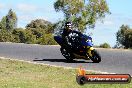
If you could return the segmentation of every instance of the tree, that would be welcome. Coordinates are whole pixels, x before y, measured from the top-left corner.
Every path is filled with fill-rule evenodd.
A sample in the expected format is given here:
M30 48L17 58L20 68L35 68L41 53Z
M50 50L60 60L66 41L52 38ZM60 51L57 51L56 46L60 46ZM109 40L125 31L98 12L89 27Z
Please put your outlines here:
M37 20L33 20L28 24L26 26L27 29L41 29L45 30L46 33L53 33L54 27L53 29L53 24L51 22L43 20L44 19L35 19Z
M33 44L36 42L36 35L33 35L31 30L29 30L25 29L25 30L21 28L18 28L12 31L12 35L15 37L14 40L16 42L22 43Z
M117 40L117 45L115 46L120 47L124 46L126 48L132 48L132 29L127 25L123 25L119 28L121 29L117 31L119 32L116 33L116 40L117 38L116 42Z
M53 35L51 33L49 34L45 34L40 38L39 38L37 43L43 45L57 45L56 41L53 39Z
M15 40L19 42L20 43L26 43L26 35L25 30L19 28L14 30L13 30L12 34L15 36Z
M25 33L26 43L29 44L35 44L36 42L36 35L33 35L31 30L27 30L26 28Z
M64 21L72 21L74 28L78 29L79 30L84 31L87 27L94 28L95 24L98 19L100 19L104 18L107 13L111 13L109 11L109 9L105 0L87 0L89 1L81 0L58 0L54 3L54 7L56 11L57 12L62 11L64 13L64 17L65 17Z
M128 29L130 30L126 30L125 33L125 44L124 42L125 48L132 48L132 29Z
M17 26L17 17L15 13L16 12L11 11L13 10L11 8L6 16L6 29L9 31L15 29Z
M2 23L0 21L0 31L2 28Z
M36 39L38 39L42 37L45 33L45 30L43 29L37 29L37 30L33 28L30 28L30 30L32 33L32 34L36 36ZM28 28L28 30L29 30L29 29Z
M10 32L7 32L7 30L1 30L0 33L0 42L9 42L13 41L14 37L13 36Z
M16 28L17 26L17 17L15 13L15 12L12 11L12 9L10 9L7 15L3 17L0 23L1 23L1 29L4 29L10 31Z
M99 46L102 48L111 48L109 44L108 43L104 43Z
M3 17L2 18L2 19L0 23L1 23L1 29L5 29L6 31L6 16L5 16Z

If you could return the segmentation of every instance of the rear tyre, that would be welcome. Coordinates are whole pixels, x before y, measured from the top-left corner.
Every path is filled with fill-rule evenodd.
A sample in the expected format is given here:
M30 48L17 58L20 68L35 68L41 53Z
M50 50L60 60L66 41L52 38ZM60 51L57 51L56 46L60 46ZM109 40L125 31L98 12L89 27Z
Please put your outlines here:
M67 62L72 62L73 60L74 59L72 54L68 52L65 48L60 48L60 50L63 56L66 58Z
M91 52L93 56L92 55L91 60L94 62L92 63L97 63L101 62L101 57L99 53L95 50L91 51Z

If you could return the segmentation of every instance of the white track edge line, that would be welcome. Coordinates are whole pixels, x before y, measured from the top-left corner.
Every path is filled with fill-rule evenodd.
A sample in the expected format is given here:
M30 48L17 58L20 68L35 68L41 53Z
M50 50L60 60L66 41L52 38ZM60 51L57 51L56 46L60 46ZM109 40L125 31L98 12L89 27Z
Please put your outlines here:
M55 67L61 67L65 69L78 69L79 67L78 65L78 68L70 67L63 66L59 66L48 64L35 62L24 60L14 59L2 57L0 57L0 59L5 59L14 61L18 61L25 62L33 64L44 65ZM117 73L112 73L99 71L91 70L85 70L87 71L96 73L107 74L115 74Z

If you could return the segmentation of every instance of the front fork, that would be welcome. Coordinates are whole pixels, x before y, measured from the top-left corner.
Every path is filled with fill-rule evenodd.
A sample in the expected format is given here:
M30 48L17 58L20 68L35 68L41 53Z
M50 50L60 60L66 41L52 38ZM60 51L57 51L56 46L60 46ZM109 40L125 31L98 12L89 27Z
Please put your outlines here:
M93 56L91 51L95 50L94 49L93 47L87 47L87 52L91 58Z

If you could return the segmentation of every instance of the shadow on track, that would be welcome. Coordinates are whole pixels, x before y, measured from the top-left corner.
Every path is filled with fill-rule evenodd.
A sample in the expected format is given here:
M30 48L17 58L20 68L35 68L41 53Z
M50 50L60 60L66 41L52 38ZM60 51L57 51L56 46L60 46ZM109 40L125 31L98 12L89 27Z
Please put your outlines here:
M54 62L58 62L71 63L94 63L92 62L80 61L74 60L70 62L69 62L65 59L40 59L36 58L32 61L37 61L35 62L39 61L37 62L41 61L45 61Z

